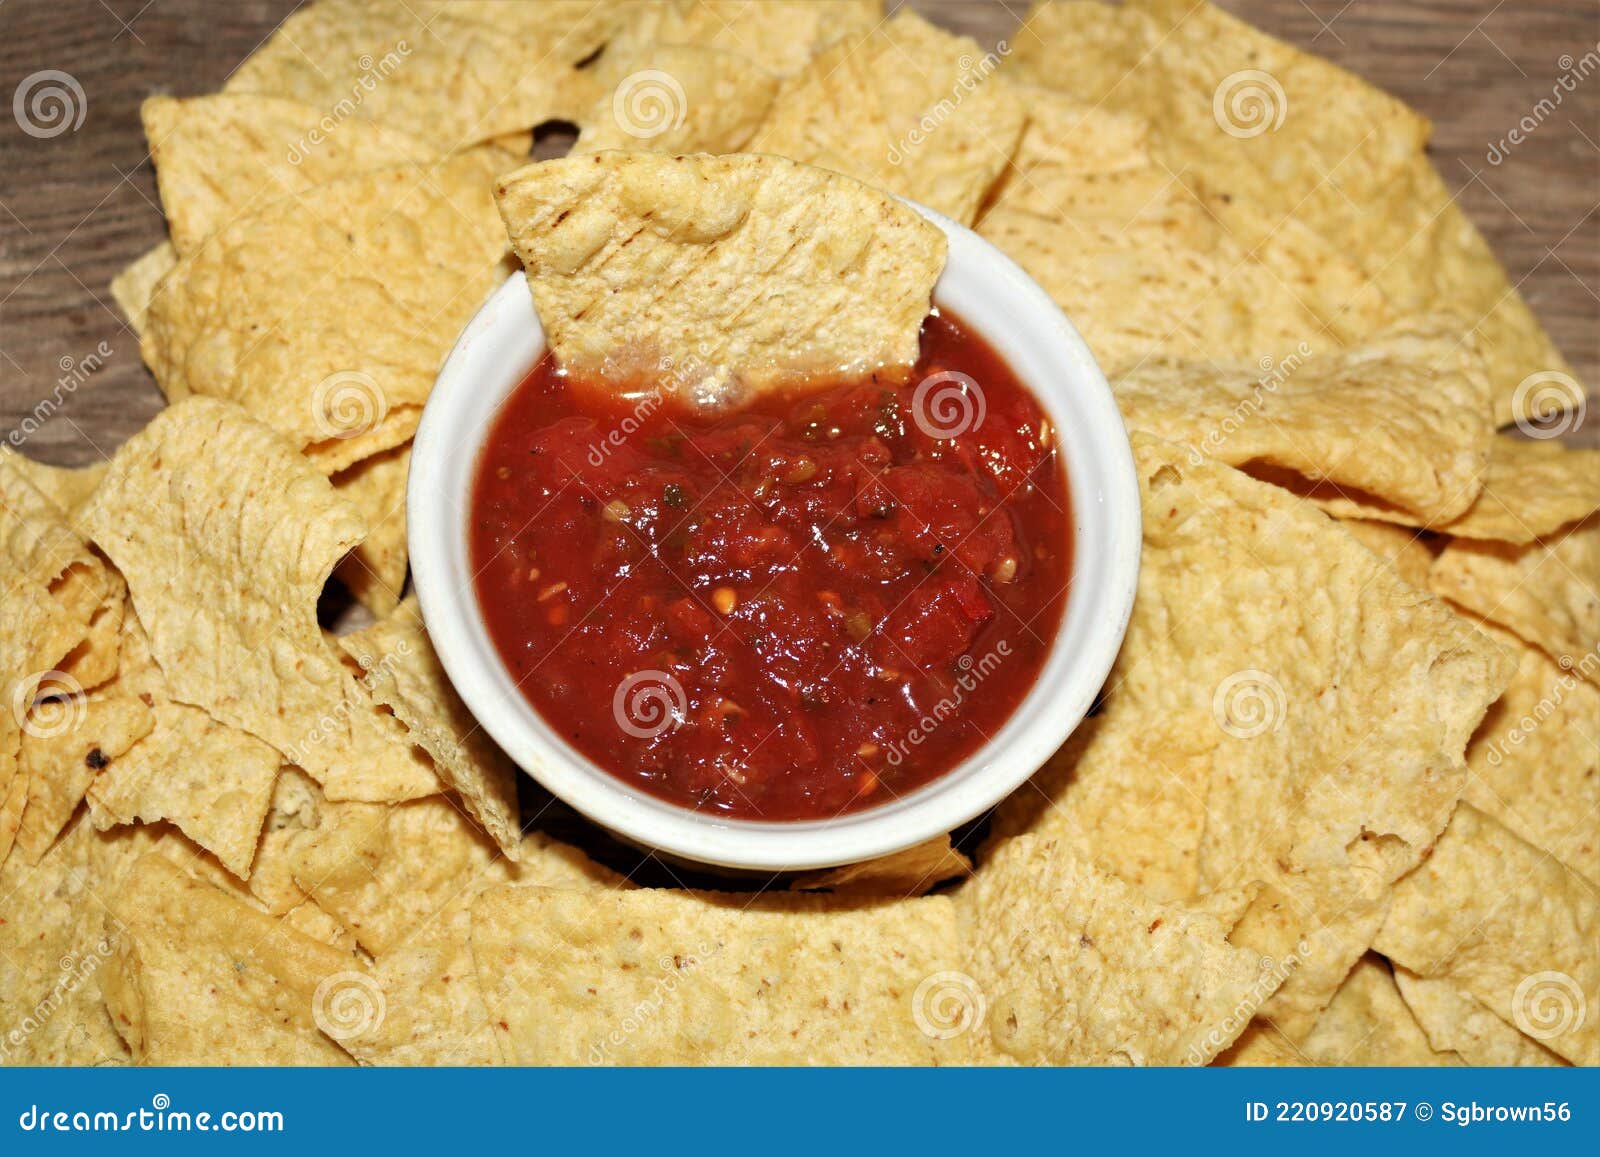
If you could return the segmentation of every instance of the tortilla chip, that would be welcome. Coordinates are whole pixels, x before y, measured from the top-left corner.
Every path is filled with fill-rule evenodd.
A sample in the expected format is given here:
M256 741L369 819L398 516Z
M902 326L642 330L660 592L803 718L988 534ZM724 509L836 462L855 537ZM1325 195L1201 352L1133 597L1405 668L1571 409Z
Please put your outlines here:
M205 876L219 886L238 890L238 880L250 878L251 862L281 760L276 748L193 707L174 702L165 678L150 652L150 639L130 604L120 620L117 675L106 692L135 697L154 711L155 729L100 775L87 795L94 826L103 831L118 824L151 823L168 819L214 859L216 872Z
M6 626L20 634L22 648L50 661L60 660L82 641L90 619L101 607L114 581L107 567L67 520L66 512L31 482L32 468L23 468L21 456L8 454L0 457L0 591L5 594L8 613L14 605L20 617L31 599L47 597L62 620L50 630L21 633L27 624L21 617Z
M0 459L5 462L68 517L68 522L104 476L108 463L102 461L79 467L67 467L53 466L33 460L6 447L0 446Z
M105 592L98 607L91 613L84 637L59 663L60 672L87 692L99 689L116 675L119 669L123 617L127 612L127 584L113 568L104 568Z
M488 26L524 42L559 44L559 59L581 61L601 47L613 32L623 11L636 5L638 0L620 6L613 0L540 0L536 3L510 2L503 0L407 0L407 4L419 19L431 20L444 15Z
M1355 965L1301 1046L1308 1057L1321 1064L1336 1066L1450 1066L1462 1063L1453 1053L1436 1051L1402 999L1388 964L1369 952Z
M405 507L410 458L409 444L370 457L332 477L334 488L356 507L368 529L366 537L336 566L335 575L358 600L378 618L388 614L399 604L409 564L406 534Z
M1282 978L1251 951L1228 944L1223 926L1210 917L1155 903L1052 840L1020 835L1004 844L958 896L977 989L987 995L990 1009L982 1030L994 1048L1024 1064L1204 1064L1234 1040Z
M73 824L35 867L14 856L0 872L0 1025L0 1065L123 1065L131 1059L101 999L98 975L109 966L112 947L106 928L107 909L114 891L135 861L156 846L159 837L147 831L102 836L83 821Z
M1134 689L1113 698L1102 714L1084 720L1066 743L1034 777L998 805L991 842L979 856L983 863L1001 840L1029 831L1051 839L1130 883L1155 902L1178 903L1202 892L1198 861L1212 742L1207 732L1151 728ZM1107 686L1121 685L1123 673L1147 644L1136 634L1124 646L1119 667L1114 669Z
M352 679L316 623L316 602L335 563L362 534L358 515L290 444L231 403L196 397L168 408L119 450L110 472L84 512L83 524L126 576L138 616L174 699L203 708L215 718L265 740L320 780L332 799L389 800L413 798L440 790L437 777L413 752L400 724L380 713L368 693Z
M104 693L140 697L147 706L155 706L158 701L169 698L165 679L150 653L148 639L123 582L124 605L119 624L117 646L118 666L114 678L102 689Z
M185 256L215 232L281 198L354 173L407 161L422 162L436 154L424 141L357 116L337 117L316 106L254 93L220 93L185 99L153 95L140 108L173 247Z
M257 872L252 871L252 880L248 883L242 881L228 869L212 854L192 842L173 825L164 821L123 826L112 830L111 834L121 831L153 833L158 839L156 847L164 857L184 870L187 875L220 891L257 911L277 915L301 903L305 897L297 896L276 913L254 890ZM91 811L88 822L93 823L94 816Z
M470 908L476 889L461 893L414 929L405 941L378 958L373 965L376 982L387 1001L388 1014L380 1023L341 1042L363 1064L392 1065L498 1065L503 1059L477 977L469 945Z
M400 943L414 924L435 914L466 887L478 888L512 879L513 865L473 827L453 799L437 796L396 806L360 803L330 803L323 806L318 827L295 836L287 850L294 880L303 892L342 924L370 953L381 954Z
M1258 899L1229 934L1234 943L1249 945L1292 945L1277 958L1286 980L1262 1014L1280 1031L1296 1041L1307 1036L1347 977L1354 961L1371 945L1387 914L1390 899L1386 880L1380 875L1364 875L1342 867L1323 872L1307 872L1287 886L1264 886Z
M88 794L94 825L102 831L118 824L169 820L241 880L248 880L262 826L268 811L281 760L277 750L253 736L213 720L205 711L178 703L161 702L154 712L155 730L100 775Z
M620 878L593 863L575 849L545 837L531 837L520 844L513 858L505 855L474 826L456 797L440 795L395 806L354 803L324 803L319 808L315 825L291 834L282 850L294 880L303 893L341 923L368 950L379 957L405 942L413 929L426 923L460 895L509 881L588 889L623 884Z
M506 134L528 129L565 111L572 65L596 46L560 32L546 40L529 39L530 24L521 24L516 39L488 23L446 10L422 11L407 0L336 0L307 7L292 14L228 79L223 92L267 94L290 98L337 116L354 107L371 120L413 134L441 154Z
M993 75L1001 60L972 40L938 29L907 7L858 38L842 40L821 51L801 72L786 81L750 148L835 170L920 202L968 225L973 222L985 193L1003 171L1022 131L1025 113L1021 97Z
M883 0L764 0L758 6L743 0L659 0L654 3L627 5L629 19L612 38L600 63L603 71L614 72L614 59L630 57L645 44L689 45L742 54L777 75L789 75L803 69L816 53L838 40L866 32L883 21Z
M1161 126L1163 153L1211 176L1244 185L1246 175L1259 180L1258 195L1275 207L1311 198L1310 205L1331 219L1340 193L1357 200L1380 192L1382 179L1427 141L1428 123L1401 103L1327 61L1297 51L1209 4L1137 0L1116 9L1102 4L1039 4L1029 18L1030 37L1019 38L1012 64L1037 83L1065 89L1083 100L1148 117ZM1270 75L1276 83L1244 76L1218 93L1218 82L1246 66ZM1329 155L1321 181L1310 170L1311 163ZM1341 158L1347 158L1333 186L1327 175ZM1253 78L1259 88L1236 90ZM1356 206L1343 207L1347 218L1359 212Z
M319 908L314 902L308 900L294 906L280 917L284 925L317 941L350 953L353 957L362 958L362 951L356 941L338 921Z
M1018 37L1008 64L1012 70L1038 84L1070 92L1090 103L1105 103L1106 94L1115 88L1119 78L1132 77L1140 61L1149 55L1157 36L1152 20L1131 5L1104 3L1093 0L1058 3L1048 0L1035 0L1024 23L1036 38ZM1071 76L1054 75L1047 62L1054 59L1061 68L1074 70Z
M453 885L433 889L442 906L425 912L385 947L374 963L375 978L388 999L389 1015L371 1030L340 1041L344 1047L365 1064L488 1065L505 1061L485 1003L469 946L470 912L473 900L488 884L509 879L534 880L573 889L595 889L622 886L622 880L594 864L575 848L541 836L529 836L524 843L519 866L499 859L496 870L478 871L471 862ZM419 907L422 893L402 891L397 903L407 911ZM464 825L452 825L449 844L471 835ZM426 879L451 884L434 874L437 866L429 865L420 872ZM399 876L400 863L379 867L379 875ZM401 858L415 853L400 848Z
M468 812L510 858L518 857L521 839L521 821L517 793L518 770L485 733L457 695L430 643L414 595L383 621L339 640L343 648L363 668L363 682L378 702L390 708L406 728L411 739L430 756L442 781L460 795Z
M150 710L138 697L76 696L35 706L25 726L19 761L21 773L29 778L28 798L16 836L14 853L30 864L37 864L65 828L96 777L119 765L126 752L151 730L155 720Z
M1501 698L1491 708L1466 751L1470 772L1463 799L1537 848L1546 851L1593 883L1600 884L1600 690L1510 634L1486 624L1482 625L1501 646L1520 657L1517 670Z
M1239 199L1220 195L1197 181L1185 185L1163 159L1161 127L1167 122L1166 114L1114 109L1098 99L1084 101L1058 89L1025 81L1010 71L1005 78L1027 107L1027 122L1008 170L989 195L984 213L1001 209L1068 221L1136 222L1143 229L1142 245L1159 240L1159 225L1187 250L1223 252L1234 259L1262 265L1278 295L1288 297L1340 342L1364 331L1349 328L1344 316L1358 303L1365 323L1382 322L1368 299L1373 296L1358 268L1337 248L1289 220L1280 225L1293 236L1290 246L1246 248L1219 217L1240 212ZM1327 297L1334 292L1356 299L1330 308ZM1283 304L1268 299L1256 304L1258 310L1278 309Z
M460 330L503 276L505 242L489 197L495 165L473 152L432 166L398 165L329 182L233 222L180 262L151 306L141 351L172 402L197 393L237 401L257 418L285 433L328 474L410 439L437 372Z
M1381 559L1388 563L1403 580L1420 590L1428 590L1428 580L1434 558L1434 552L1409 528L1385 522L1361 519L1341 520L1340 526Z
M1177 905L1191 912L1208 916L1217 921L1229 933L1252 907L1263 890L1263 886L1258 882L1252 882L1246 885L1214 890L1183 900Z
M1279 363L1291 358L1326 324L1297 292L1232 240L1204 201L1172 176L1151 151L1152 128L1146 120L1086 105L1035 85L1014 85L1027 106L1029 118L1013 160L977 226L979 233L1010 255L1067 311L1104 368L1114 374L1153 357Z
M1527 545L1453 540L1436 561L1429 578L1432 591L1492 622L1504 625L1528 642L1541 647L1565 669L1575 670L1593 682L1600 683L1600 516L1593 516L1565 531Z
M1530 440L1503 433L1493 441L1483 490L1471 508L1447 525L1437 528L1457 537L1523 544L1554 534L1564 526L1588 517L1600 508L1600 449L1571 449L1558 442Z
M1395 886L1392 910L1374 946L1398 964L1426 978L1447 980L1478 999L1506 1022L1575 1064L1600 1064L1600 1020L1592 1012L1600 1006L1600 958L1593 949L1600 940L1600 891L1545 852L1540 851L1470 805L1463 802L1424 864Z
M1013 65L1028 79L1067 90L1083 101L1148 117L1161 127L1154 148L1168 170L1213 195L1218 214L1245 250L1269 252L1281 241L1284 220L1301 225L1353 258L1382 294L1389 311L1373 315L1382 324L1420 313L1454 310L1474 327L1488 365L1499 423L1512 421L1516 387L1529 374L1568 368L1423 153L1430 127L1423 117L1330 62L1302 53L1208 4L1184 0L1136 0L1120 9L1098 4L1042 3L1028 16L1029 36L1019 38ZM1318 313L1354 310L1354 303L1333 298L1319 304Z
M535 831L524 835L513 868L513 881L572 890L586 890L626 888L634 886L628 878L594 861L579 848L545 833Z
M789 890L883 897L919 897L945 881L971 876L972 864L968 857L953 847L948 836L942 836L877 859L799 875L791 881Z
M1324 235L1308 222L1282 215L1249 199L1240 199L1231 189L1219 191L1199 174L1185 173L1190 193L1239 249L1248 251L1253 261L1269 273L1275 292L1293 297L1297 305L1312 314L1329 335L1342 344L1355 344L1411 317L1447 312L1447 302L1406 312L1396 308L1383 287L1359 261L1347 238ZM1459 319L1463 331L1470 330L1470 319Z
M1217 1067L1314 1067L1315 1063L1293 1042L1265 1021L1257 1020L1252 1022L1231 1046L1218 1055L1212 1063Z
M270 913L283 915L307 901L307 896L293 880L295 860L291 852L304 832L321 826L324 809L330 807L317 782L296 768L283 766L274 785L271 803L262 831L248 884L249 893Z
M1294 357L1276 364L1146 364L1117 379L1114 392L1130 426L1193 445L1210 457L1239 467L1262 464L1360 493L1352 513L1374 498L1410 513L1422 525L1453 519L1469 508L1478 494L1490 451L1489 383L1469 338L1449 316L1409 321L1350 349L1316 354L1303 342Z
M731 153L747 143L767 114L778 88L778 78L744 55L696 46L655 44L645 46L607 68L617 81L601 91L580 121L582 130L572 153L578 155L616 149L674 153Z
M74 551L74 561L53 586L53 598L70 609L70 635L77 638L68 651L56 659L56 673L48 681L73 692L97 690L117 673L122 614L126 601L126 587L120 575L92 551L76 552L64 534L60 539L61 548ZM106 464L80 469L49 467L0 448L0 456L11 480L11 498L19 504L14 514L54 528L48 533L58 535L65 526L81 544L81 536L72 526L82 503L104 475ZM87 626L80 623L87 612ZM98 592L98 603L90 607Z
M1461 538L1522 545L1550 536L1600 509L1600 451L1567 449L1562 443L1534 441L1503 432L1492 439L1482 487L1472 505L1455 519L1427 522L1427 529ZM1356 494L1341 494L1335 487L1274 478L1344 519L1355 515L1405 526L1417 526L1423 521L1411 512Z
M1509 675L1507 657L1441 603L1412 587L1307 503L1169 444L1136 433L1133 441L1143 491L1145 549L1135 609L1104 712L1084 725L1045 773L999 808L998 833L1036 830L1171 902L1205 890L1263 882L1268 885L1233 933L1234 941L1295 968L1265 1011L1291 1039L1307 1032L1381 922L1387 884L1411 868L1444 825L1465 782L1465 742ZM1405 713L1382 706L1406 702Z
M349 956L284 926L280 921L187 874L159 854L146 856L133 868L111 905L118 926L112 935L114 954L99 976L112 1016L138 1064L341 1065L350 1060L319 1028L339 1025L350 1004L366 996L370 979L355 968Z
M111 582L106 566L65 522L63 513L28 480L14 455L0 455L0 602L5 608L5 621L0 626L0 865L8 858L27 802L30 778L19 762L24 719L31 704L41 696L70 696L83 690L77 680L55 668L87 638L90 621L102 604Z
M149 307L164 279L178 263L177 252L169 240L163 240L121 270L110 284L110 292L136 335L141 335L145 329Z
M1150 152L1151 123L1141 116L1112 112L1075 99L1059 90L1021 81L1009 72L1005 81L1026 107L1024 126L1007 168L985 199L984 213L1001 207L1041 217L1074 219L1133 214L1138 208L1136 190L1151 200L1163 187ZM1181 226L1190 235L1206 230L1193 197L1170 202L1173 214L1168 223Z
M1014 259L1069 315L1101 366L1112 374L1153 357L1240 357L1249 357L1256 348L1275 360L1291 352L1304 329L1286 333L1269 311L1248 315L1239 307L1259 287L1251 286L1250 266L1230 266L1204 253L1183 249L1170 239L1148 246L1121 226L1095 221L1068 229L1063 218L1041 217L1001 208L987 215L977 228L980 235ZM1249 324L1226 324L1232 316L1249 316Z
M755 389L821 372L850 374L916 362L920 328L947 251L942 233L906 206L847 178L771 156L681 157L612 152L535 164L503 178L496 193L554 354L569 369L619 378L670 367L684 387L717 397L730 376Z
M821 896L729 895L643 889L590 893L508 885L486 891L472 908L472 948L481 985L509 1059L520 1064L561 1065L694 1063L712 1065L965 1063L971 1056L972 1019L945 1020L972 981L964 972L954 904L944 896L869 905Z
M1359 218L1363 223L1376 218L1380 225L1355 252L1400 316L1449 309L1473 325L1491 384L1495 422L1501 424L1518 419L1519 384L1531 376L1553 372L1571 377L1571 368L1511 281L1490 247L1456 202L1456 195L1442 180L1424 153L1411 155L1407 169L1385 189L1386 200ZM1338 237L1344 222L1337 222L1322 231L1329 237Z
M16 751L11 751L0 763L0 864L10 855L26 805L30 784L30 778L19 769Z
M87 796L93 824L102 831L118 825L169 819L197 843L196 857L210 853L216 869L203 874L219 886L237 890L240 879L248 878L261 821L251 801L264 785L269 796L281 760L277 750L244 731L227 726L197 708L174 702L165 677L151 655L148 637L125 593L120 627L118 672L104 693L136 698L153 710L154 730L98 776ZM196 753L204 753L203 759L190 763Z
M1559 1057L1503 1021L1480 1002L1448 981L1425 979L1402 968L1395 968L1394 979L1411 1013L1426 1034L1432 1048L1441 1052L1453 1052L1472 1066L1554 1067L1566 1064Z

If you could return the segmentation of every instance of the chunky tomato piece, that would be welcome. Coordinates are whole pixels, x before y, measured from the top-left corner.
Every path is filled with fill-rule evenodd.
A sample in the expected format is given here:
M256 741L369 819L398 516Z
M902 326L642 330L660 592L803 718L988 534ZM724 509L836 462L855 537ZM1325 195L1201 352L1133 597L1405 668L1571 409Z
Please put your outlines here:
M471 512L477 595L495 645L530 702L582 753L612 774L656 796L721 815L778 820L820 818L893 800L952 768L997 730L1033 684L1058 626L1071 560L1066 482L1038 404L987 346L945 315L929 319L922 361L910 378L823 382L764 396L735 413L695 413L654 393L632 403L542 363L507 401L482 452ZM958 430L924 405L922 382L953 372L966 377L959 400L983 419Z
M887 622L884 637L891 645L889 662L896 651L918 669L926 670L950 663L969 649L980 627L994 616L994 609L975 578L964 574L939 583L920 586L899 606Z

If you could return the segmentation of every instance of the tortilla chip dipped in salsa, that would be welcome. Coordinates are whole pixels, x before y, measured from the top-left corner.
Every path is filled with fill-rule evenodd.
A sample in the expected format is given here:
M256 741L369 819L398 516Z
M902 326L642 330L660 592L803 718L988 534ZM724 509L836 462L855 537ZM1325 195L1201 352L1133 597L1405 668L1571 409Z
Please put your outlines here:
M664 369L696 395L724 402L734 379L752 389L802 381L811 375L908 367L917 357L917 335L947 249L942 234L907 205L852 179L771 155L681 156L606 152L531 165L501 178L495 192L516 253L522 259L551 351L562 368L616 382Z
M624 781L685 807L745 819L819 819L895 800L949 770L986 743L1032 687L1058 626L1071 563L1066 480L1043 408L979 334L928 300L943 258L943 237L908 208L852 180L767 156L667 158L613 153L529 167L502 182L501 204L550 335L551 350L502 407L481 454L471 514L477 595L495 645L524 695L572 746ZM705 404L692 353L697 344L715 381L731 384L738 404Z

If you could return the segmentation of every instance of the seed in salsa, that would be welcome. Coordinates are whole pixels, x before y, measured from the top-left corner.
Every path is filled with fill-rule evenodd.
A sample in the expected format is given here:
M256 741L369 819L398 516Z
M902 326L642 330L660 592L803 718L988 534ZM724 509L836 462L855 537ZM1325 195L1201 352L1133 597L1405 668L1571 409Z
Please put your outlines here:
M732 412L692 411L656 382L627 396L565 374L545 358L505 402L482 451L469 517L476 592L492 641L528 701L578 752L623 781L676 804L736 819L815 820L892 801L952 769L996 732L1033 686L1060 623L1072 561L1067 483L1043 411L998 355L946 311L924 324L919 365L909 377L808 382L803 389L769 393Z

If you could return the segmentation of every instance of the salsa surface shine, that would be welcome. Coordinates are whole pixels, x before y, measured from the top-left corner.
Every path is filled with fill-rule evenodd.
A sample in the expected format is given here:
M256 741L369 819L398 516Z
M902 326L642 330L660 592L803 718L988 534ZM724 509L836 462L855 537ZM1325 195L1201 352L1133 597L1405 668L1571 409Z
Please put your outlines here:
M732 412L696 413L661 394L628 400L560 372L547 356L503 404L480 456L469 518L476 591L492 640L527 700L572 747L617 778L669 802L734 819L816 820L893 801L952 769L994 734L1031 689L1059 627L1072 563L1067 482L1041 409L999 356L946 312L925 322L918 366L905 382L869 377L770 393Z

